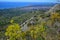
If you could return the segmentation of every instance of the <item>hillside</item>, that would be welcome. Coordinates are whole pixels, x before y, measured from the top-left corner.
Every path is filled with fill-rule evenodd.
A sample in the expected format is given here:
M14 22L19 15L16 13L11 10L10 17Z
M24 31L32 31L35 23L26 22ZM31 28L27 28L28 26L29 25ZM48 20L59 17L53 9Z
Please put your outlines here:
M38 28L44 25L44 28L46 28L44 32L46 32L46 36L45 37L43 33L41 34L45 38L45 40L60 40L59 38L60 35L59 34L60 33L60 4L58 4L53 7L49 11L46 12L43 15L40 14L39 15L36 15L32 17L30 19L26 21L23 24L20 25L22 26L22 31L26 32L25 31L28 31L31 30L32 31L33 30L34 31L35 30L37 32L36 30L39 30L37 29L37 26ZM38 32L36 36L38 35ZM39 31L40 32L41 29ZM44 30L43 28L42 30ZM32 30L31 30L32 27ZM36 28L35 27L36 27ZM59 35L59 36L58 35ZM43 40L43 39L42 40Z
M17 8L4 9L0 9L0 25L10 24L9 23L9 22L11 19L15 20L15 22L19 23L20 25L22 23L33 16L35 14L37 13L35 12L43 13L41 12L45 13L44 12L49 10L53 5L42 5L44 6L38 5L31 5L33 6L28 6ZM19 20L16 20L17 18Z
M1 9L0 12L0 40L60 40L60 4L57 4L53 6L43 6L43 7L38 5L36 6L37 5L23 7L19 8L3 9Z

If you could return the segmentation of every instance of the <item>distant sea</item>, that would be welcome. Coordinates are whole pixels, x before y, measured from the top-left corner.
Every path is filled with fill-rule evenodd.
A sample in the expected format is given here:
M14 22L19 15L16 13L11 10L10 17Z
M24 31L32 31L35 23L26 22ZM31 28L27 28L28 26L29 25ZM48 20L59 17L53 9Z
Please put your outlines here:
M21 7L33 5L42 5L40 6L45 5L55 5L57 3L53 3L43 2L0 2L0 9L14 8Z

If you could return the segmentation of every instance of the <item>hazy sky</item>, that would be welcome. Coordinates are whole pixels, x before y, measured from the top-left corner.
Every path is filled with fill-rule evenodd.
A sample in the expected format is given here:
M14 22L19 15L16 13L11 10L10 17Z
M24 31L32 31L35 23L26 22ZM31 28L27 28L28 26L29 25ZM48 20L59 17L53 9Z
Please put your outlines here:
M0 2L57 2L59 0L0 0Z

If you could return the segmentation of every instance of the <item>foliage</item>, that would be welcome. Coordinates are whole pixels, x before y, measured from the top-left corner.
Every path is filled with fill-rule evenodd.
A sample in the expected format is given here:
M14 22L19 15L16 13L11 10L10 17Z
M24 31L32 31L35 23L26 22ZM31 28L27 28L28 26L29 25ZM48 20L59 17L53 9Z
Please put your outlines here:
M60 12L58 11L53 13L53 12L46 14L44 12L46 11L43 11L43 10L31 10L31 11L24 11L24 10L21 11L21 10L18 10L16 11L16 10L13 10L11 11L11 9L8 11L8 9L5 10L3 10L0 12L1 14L0 14L0 38L4 37L5 38L10 40L58 40L60 38L60 26L59 25L60 25ZM22 30L22 27L25 27L25 25L24 26L20 26L21 24L24 23L26 20L28 20L32 17L34 18L27 22L27 24L25 23L27 25L27 29L29 30L25 31ZM34 22L34 24L30 23L32 21ZM4 35L5 32L5 35ZM22 13L24 13L22 14ZM11 14L10 14L11 13ZM28 24L29 24L29 25Z
M10 24L6 30L5 34L8 38L9 37L10 40L15 40L21 37L21 27L20 29L19 24L11 24L11 26Z

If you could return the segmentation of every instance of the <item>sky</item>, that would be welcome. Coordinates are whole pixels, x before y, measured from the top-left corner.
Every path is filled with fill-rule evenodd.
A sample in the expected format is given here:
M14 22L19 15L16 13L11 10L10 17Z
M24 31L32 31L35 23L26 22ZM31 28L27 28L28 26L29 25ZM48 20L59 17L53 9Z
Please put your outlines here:
M55 2L60 1L60 0L0 0L0 2Z

